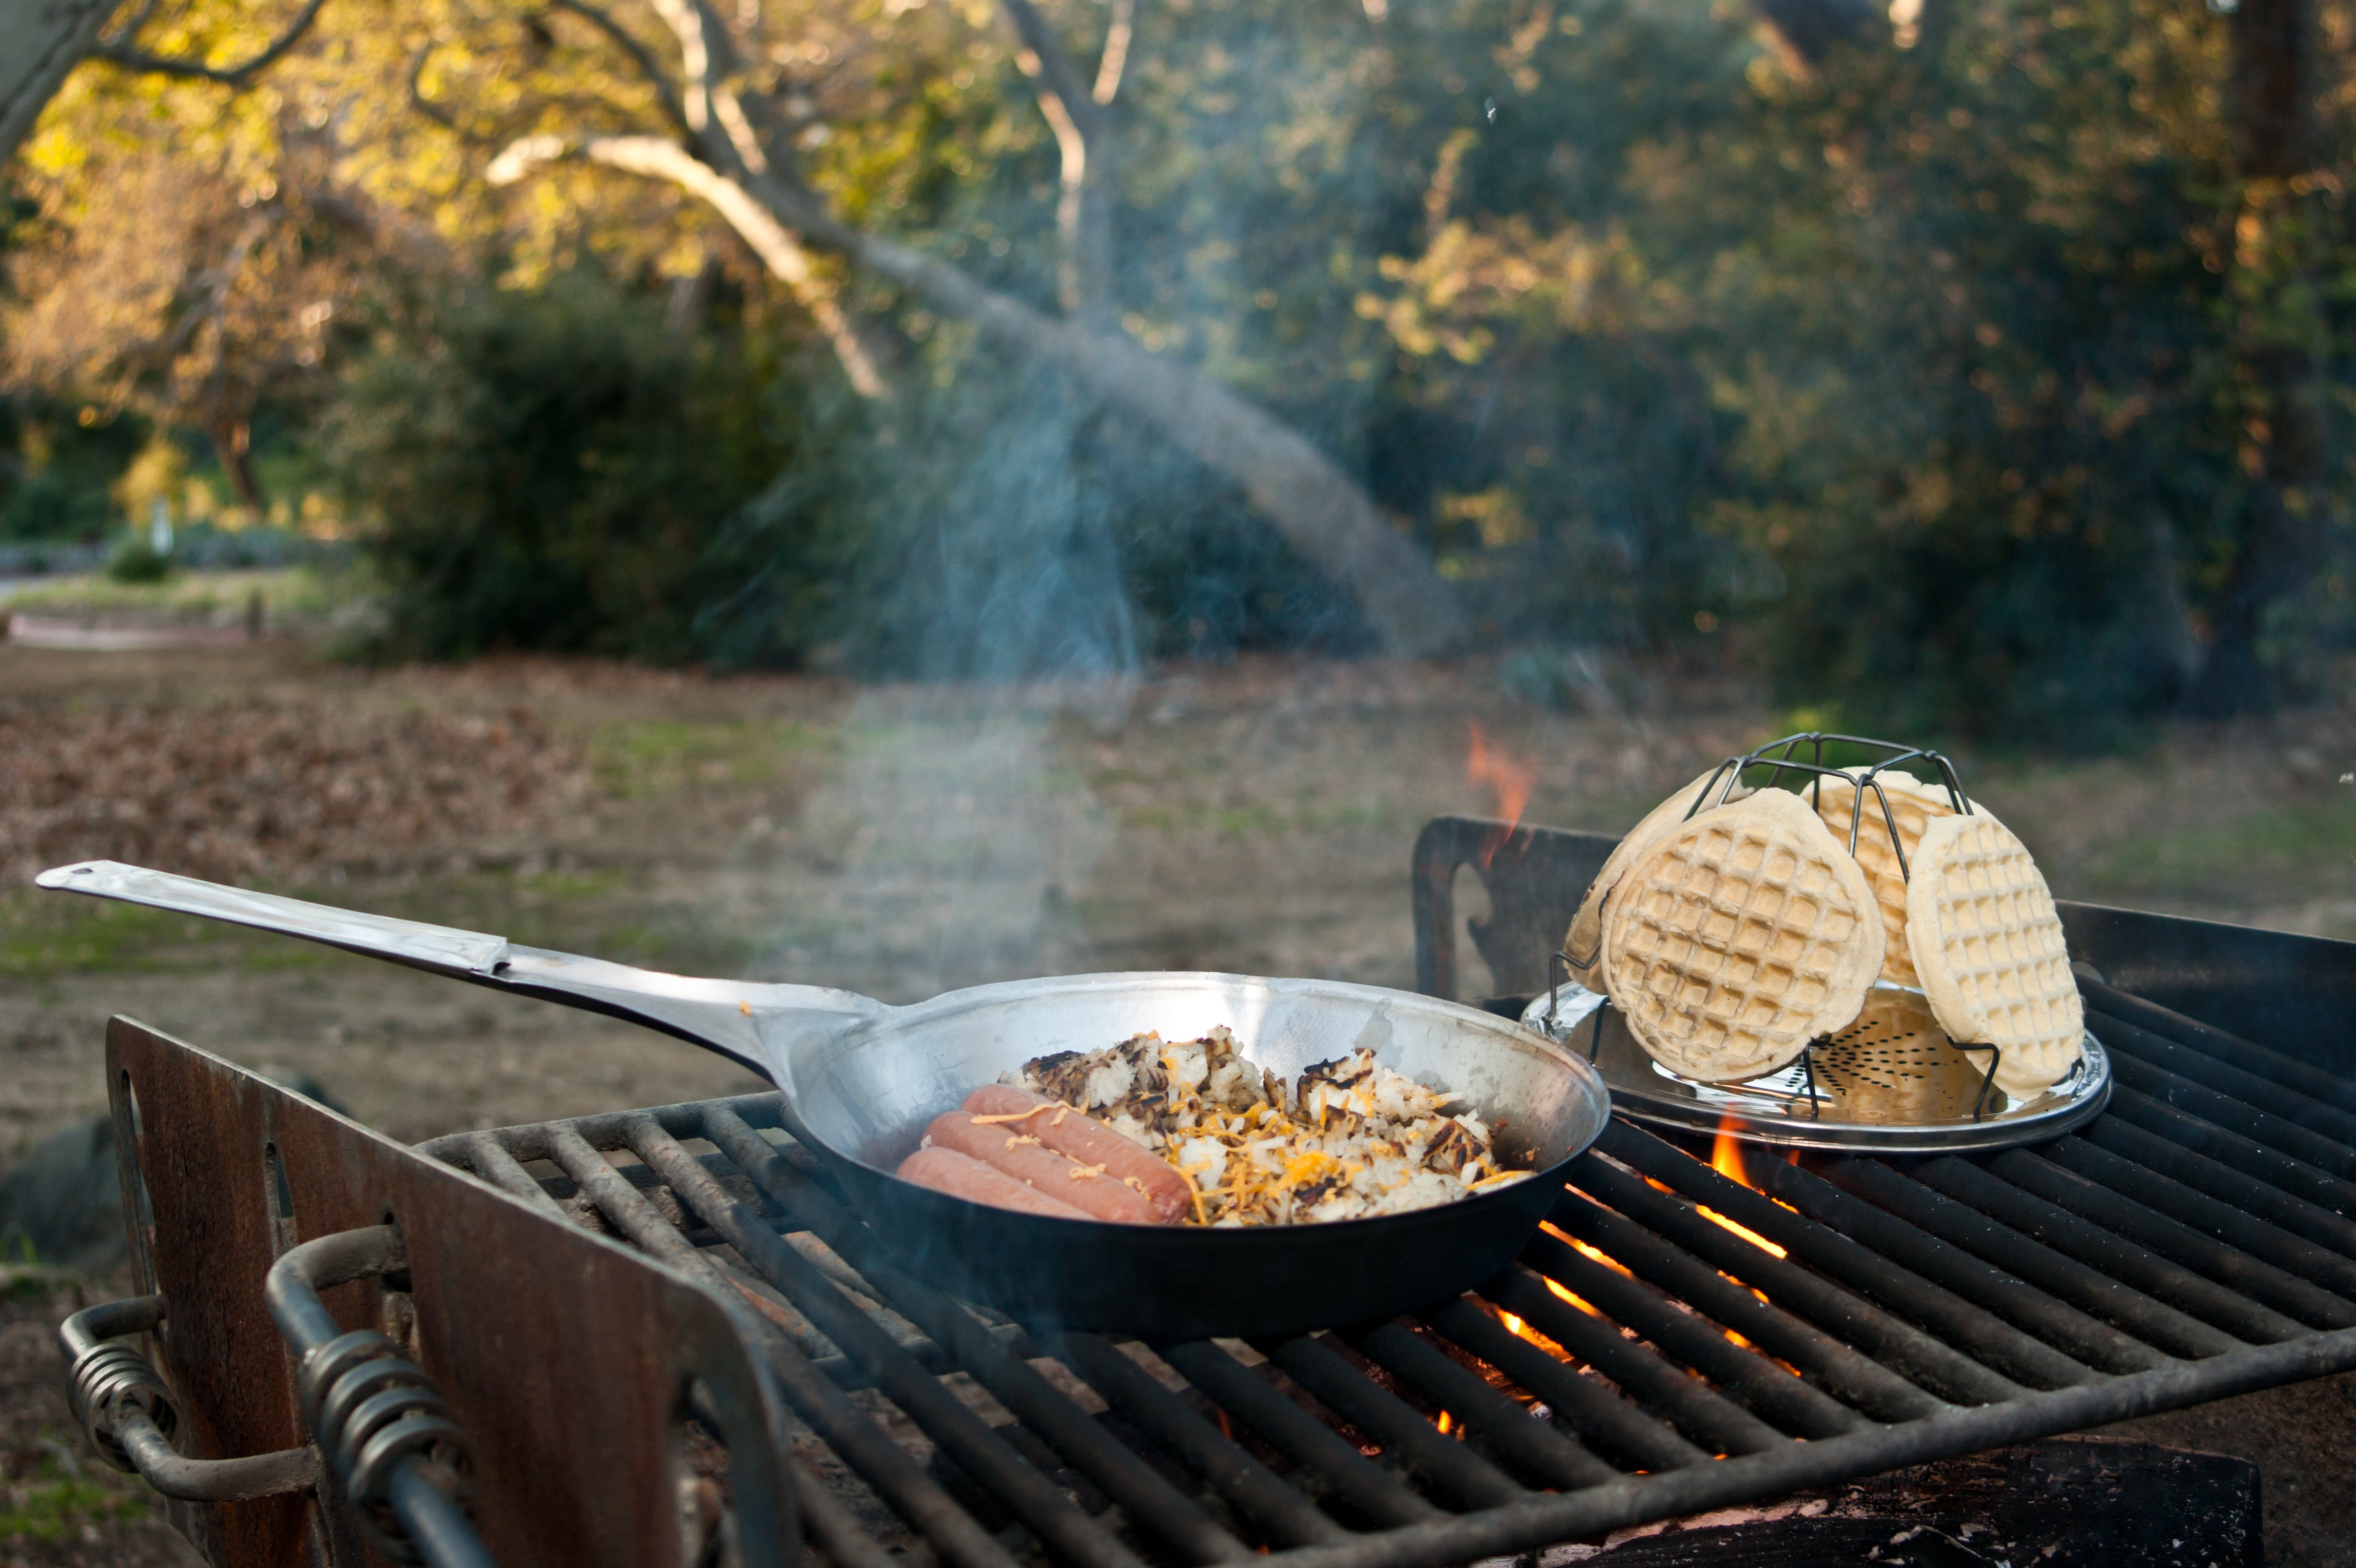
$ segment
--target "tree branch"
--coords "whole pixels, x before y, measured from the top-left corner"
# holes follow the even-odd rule
[[[124,70],[212,81],[241,89],[250,84],[253,77],[287,53],[311,27],[327,0],[309,0],[287,29],[262,52],[238,67],[216,68],[197,61],[150,55],[130,47],[130,33],[112,42],[102,43],[91,51],[92,56]]]
[[[654,7],[671,30],[680,47],[686,89],[681,110],[696,151],[757,175],[768,172],[768,159],[730,81],[739,67],[735,49],[723,24],[704,0],[653,0]],[[724,135],[716,145],[707,133],[715,119]]]
[[[1001,7],[1013,24],[1025,49],[1036,64],[1024,63],[1025,73],[1038,78],[1045,91],[1059,99],[1083,138],[1093,138],[1101,127],[1098,101],[1082,83],[1067,55],[1030,0],[1001,0]]]
[[[605,11],[583,0],[552,0],[552,9],[570,12],[591,23],[627,56],[644,79],[656,90],[667,120],[680,131],[693,131],[678,94],[648,48]]]
[[[1061,162],[1061,192],[1057,208],[1059,302],[1068,314],[1101,317],[1109,307],[1111,269],[1109,220],[1101,197],[1107,138],[1105,105],[1119,81],[1115,50],[1125,59],[1127,14],[1117,11],[1106,48],[1105,65],[1110,67],[1109,90],[1102,99],[1083,89],[1069,59],[1030,0],[1000,0],[1023,44],[1017,65],[1042,85],[1037,102],[1057,139]],[[1099,86],[1107,84],[1108,71],[1099,68]]]
[[[1111,15],[1092,96],[1098,105],[1109,105],[1117,95],[1121,82],[1133,33],[1134,0],[1112,0]]]
[[[854,389],[867,398],[882,396],[886,387],[873,358],[831,293],[816,275],[799,239],[740,183],[696,158],[689,150],[668,139],[641,135],[596,136],[584,139],[574,148],[552,134],[523,137],[506,149],[486,172],[494,185],[511,184],[542,164],[573,155],[616,169],[669,181],[708,203],[737,231],[820,325]]]

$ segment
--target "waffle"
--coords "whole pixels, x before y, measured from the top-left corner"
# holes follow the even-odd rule
[[[1605,902],[1629,867],[1656,838],[1684,822],[1695,800],[1720,775],[1714,769],[1679,789],[1655,807],[1619,842],[1585,893],[1564,939],[1562,952],[1573,961],[1572,978],[1590,991],[1602,992],[1601,938]],[[1740,800],[1749,792],[1737,782],[1731,798]]]
[[[1908,893],[1908,929],[1912,957],[1932,1009],[1943,1029],[1959,1045],[1993,1044],[2002,1048],[1994,1080],[2011,1096],[2027,1099],[2060,1079],[2078,1058],[2084,1029],[2083,1005],[2067,954],[2064,934],[2047,885],[2026,848],[2004,825],[1976,810],[1973,815],[1937,818],[1925,828],[1913,858]]]
[[[1857,829],[1855,856],[1872,886],[1886,937],[1881,979],[1899,985],[1920,987],[1907,941],[1907,879],[1890,843],[1890,818],[1894,818],[1907,866],[1912,867],[1922,831],[1935,819],[1954,814],[1946,789],[1893,769],[1875,775],[1882,798],[1865,789],[1865,816]],[[1804,796],[1812,799],[1835,839],[1846,847],[1848,843],[1858,785],[1842,779],[1824,778],[1803,789]],[[1886,799],[1890,816],[1881,809]]]
[[[1855,1019],[1882,963],[1884,938],[1867,876],[1805,802],[1789,791],[1769,789],[1663,832],[1630,867],[1603,926],[1602,964],[1605,987],[1638,1042],[1655,1060],[1687,1078],[1717,1081],[1751,1078],[1787,1064],[1815,1037],[1843,1029]]]

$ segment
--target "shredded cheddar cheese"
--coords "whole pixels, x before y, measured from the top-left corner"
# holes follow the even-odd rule
[[[1059,1102],[1056,1120],[1076,1108],[1157,1151],[1187,1180],[1194,1224],[1215,1225],[1312,1223],[1405,1211],[1451,1202],[1522,1179],[1529,1173],[1501,1167],[1491,1151],[1492,1131],[1468,1110],[1451,1112],[1455,1096],[1382,1067],[1368,1049],[1308,1069],[1294,1086],[1247,1061],[1224,1026],[1199,1039],[1166,1043],[1151,1032],[1097,1053],[1066,1052],[1034,1059],[1005,1080]],[[1074,1166],[1073,1179],[1087,1179],[1103,1169]]]

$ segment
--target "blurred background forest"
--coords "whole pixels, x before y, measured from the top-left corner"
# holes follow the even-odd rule
[[[1508,674],[1539,697],[1576,688],[1608,649],[1770,671],[1783,702],[1904,732],[2104,746],[2155,714],[2252,713],[2329,694],[2348,638],[2349,14],[2295,0],[624,0],[166,1],[99,18],[9,166],[0,550],[102,549],[135,576],[160,507],[186,559],[331,564],[365,589],[337,633],[349,652],[443,659],[508,648],[865,675],[1042,675],[1256,649],[1520,651]]]

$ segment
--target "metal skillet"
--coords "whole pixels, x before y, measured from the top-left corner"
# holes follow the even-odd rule
[[[820,1160],[884,1243],[917,1276],[1044,1326],[1119,1330],[1156,1338],[1276,1334],[1383,1319],[1455,1296],[1505,1267],[1535,1230],[1560,1192],[1559,1168],[1598,1136],[1610,1112],[1607,1090],[1590,1066],[1521,1025],[1455,1003],[1359,984],[1194,972],[1115,973],[1006,982],[894,1007],[839,989],[682,977],[509,943],[504,938],[335,908],[105,861],[44,871],[38,884],[291,935],[499,990],[609,1015],[657,1028],[728,1057],[767,1077],[782,1091],[787,1128]],[[1231,1026],[1248,1058],[1293,1082],[1303,1069],[1368,1046],[1381,1063],[1421,1082],[1449,1088],[1494,1127],[1500,1162],[1537,1175],[1445,1206],[1377,1218],[1286,1227],[1146,1226],[1053,1218],[994,1208],[901,1180],[892,1173],[933,1116],[1029,1059],[1055,1051],[1100,1049],[1149,1028],[1172,1040],[1196,1037],[1220,1023]]]

